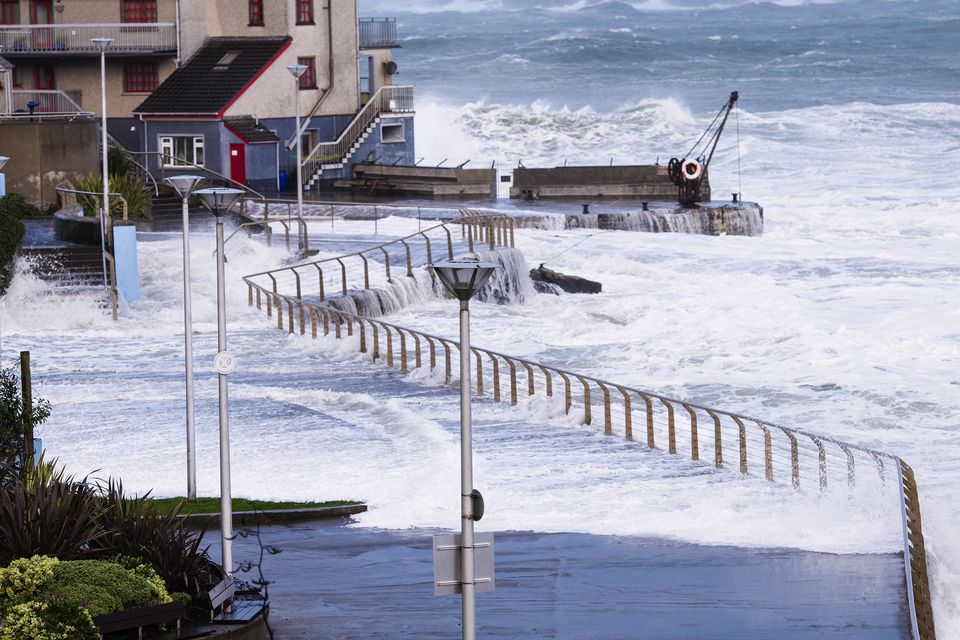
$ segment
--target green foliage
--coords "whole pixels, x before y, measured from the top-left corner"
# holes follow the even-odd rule
[[[131,498],[124,495],[121,481],[112,479],[100,487],[101,510],[97,518],[99,524],[108,534],[92,543],[90,551],[100,557],[130,556],[141,559],[155,569],[170,591],[183,591],[197,596],[217,580],[211,575],[212,565],[205,548],[201,549],[203,531],[188,529],[184,521],[178,517],[179,507],[162,514],[147,494]]]
[[[130,163],[124,150],[120,147],[114,145],[108,147],[108,175],[114,176],[127,174],[130,170]]]
[[[161,583],[159,594],[155,585],[148,579],[116,563],[96,560],[75,560],[62,562],[55,567],[53,576],[43,587],[44,599],[59,596],[70,602],[83,605],[95,616],[121,611],[128,608],[163,603],[171,600]]]
[[[21,384],[15,368],[0,369],[0,487],[9,484],[11,477],[20,472],[20,459],[24,444],[24,420],[28,415],[26,409],[23,405]],[[43,423],[50,416],[50,404],[44,400],[38,398],[30,409],[29,414],[35,427]]]
[[[55,568],[61,562],[56,558],[36,555],[30,558],[20,558],[15,560],[8,566],[0,569],[0,616],[5,615],[12,606],[24,603],[35,598],[40,592],[42,587],[53,577]]]
[[[11,193],[0,198],[0,217],[7,216],[19,219],[25,217],[39,216],[42,212],[38,208],[26,200],[21,194]]]
[[[249,511],[284,510],[293,510],[324,507],[333,507],[360,504],[362,501],[350,500],[342,500],[319,502],[306,502],[254,500],[234,497],[232,503],[234,512]],[[174,498],[155,498],[151,500],[162,514],[176,508],[183,514],[218,514],[220,510],[220,497],[200,497],[193,501],[188,501],[182,497]]]
[[[133,174],[126,173],[110,175],[108,186],[110,193],[118,193],[127,201],[128,209],[128,214],[131,218],[142,216],[148,207],[150,200],[150,192],[146,185]],[[74,181],[77,190],[94,193],[102,194],[103,184],[101,174],[97,173],[91,173],[86,176],[78,176]],[[82,207],[84,215],[89,216],[97,215],[100,200],[102,196],[78,195],[77,200]],[[110,198],[110,215],[117,220],[122,219],[123,211],[122,203],[119,198]]]
[[[99,640],[100,636],[99,631],[93,622],[90,612],[82,606],[62,599],[55,598],[45,602],[33,601],[15,606],[6,617],[4,626],[0,628],[0,640]]]
[[[84,556],[90,547],[107,534],[96,520],[100,505],[95,489],[85,480],[75,480],[73,476],[65,476],[63,470],[48,471],[21,473],[11,485],[0,487],[0,564],[6,565],[15,559],[37,555],[47,555],[66,560]]]
[[[25,206],[33,206],[25,202],[20,194],[11,194],[0,198],[0,296],[5,292],[12,276],[12,260],[15,253],[25,232],[25,228],[20,219]]]

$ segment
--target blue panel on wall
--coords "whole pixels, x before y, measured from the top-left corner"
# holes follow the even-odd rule
[[[6,194],[5,179],[5,175],[4,173],[0,173],[0,197],[5,196]]]
[[[136,241],[136,226],[117,226],[113,227],[114,243],[114,254],[116,266],[117,286],[120,295],[128,303],[133,303],[139,299],[139,284]]]

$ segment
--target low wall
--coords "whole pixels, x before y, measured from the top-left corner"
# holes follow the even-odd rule
[[[20,193],[33,204],[40,206],[55,202],[58,198],[54,187],[64,180],[99,171],[98,136],[97,122],[91,121],[41,121],[17,120],[0,122],[0,155],[10,156],[10,160],[4,168],[7,178],[7,193]]]
[[[72,215],[63,211],[59,211],[54,214],[54,234],[59,239],[79,244],[95,246],[101,245],[100,222],[98,217]]]
[[[677,200],[677,188],[668,178],[666,165],[631,165],[627,166],[590,166],[539,168],[514,168],[510,198],[580,198],[584,197],[603,198],[645,198],[651,200]],[[710,197],[709,181],[705,178],[701,186],[701,198],[707,201]]]

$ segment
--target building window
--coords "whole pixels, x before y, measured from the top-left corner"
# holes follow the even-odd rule
[[[249,26],[264,26],[264,4],[263,0],[249,0],[248,8],[249,12]]]
[[[202,167],[204,163],[204,136],[160,136],[159,141],[160,151],[162,155],[162,164],[166,167],[188,167],[193,166]]]
[[[37,64],[35,67],[35,81],[34,88],[38,90],[51,90],[55,89],[55,77],[53,64]]]
[[[19,5],[19,0],[3,0],[0,3],[0,24],[8,25],[19,24],[20,20]]]
[[[121,22],[126,23],[154,23],[158,21],[157,6],[157,0],[121,0]]]
[[[405,141],[404,130],[404,126],[402,122],[394,124],[383,124],[381,128],[381,141],[385,143],[396,143]]]
[[[314,24],[313,4],[313,0],[296,0],[296,25],[310,25]]]
[[[303,75],[299,78],[299,89],[304,90],[313,89],[317,88],[316,82],[315,57],[298,57],[298,64],[306,66],[306,70]]]
[[[135,64],[125,64],[123,69],[124,89],[124,93],[151,93],[158,87],[158,72],[157,65],[152,63],[137,63]]]

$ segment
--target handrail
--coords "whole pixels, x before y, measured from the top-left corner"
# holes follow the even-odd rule
[[[609,392],[615,389],[623,399],[619,403],[623,438],[633,441],[631,396],[640,399],[646,423],[646,446],[656,448],[656,427],[667,431],[668,453],[679,454],[678,436],[689,427],[691,461],[699,461],[701,438],[713,444],[713,466],[727,469],[723,450],[735,446],[740,464],[733,466],[745,476],[755,464],[761,467],[766,481],[787,483],[798,491],[810,485],[822,493],[828,491],[831,478],[842,477],[851,488],[857,481],[857,456],[870,461],[881,487],[886,485],[889,465],[895,465],[903,543],[903,553],[912,630],[915,640],[935,640],[935,633],[917,487],[911,467],[898,456],[801,429],[791,428],[733,412],[721,410],[475,346],[477,395],[483,395],[484,383],[483,360],[490,360],[494,402],[501,402],[501,375],[509,375],[509,396],[511,405],[518,404],[518,371],[525,371],[527,396],[534,396],[542,389],[548,398],[554,395],[554,378],[562,380],[565,413],[573,411],[574,380],[582,386],[582,423],[593,424],[594,388],[600,392],[605,434],[613,435],[614,395]],[[320,303],[304,302],[298,273],[296,295],[279,293],[275,274],[314,264],[323,278],[319,263],[341,260],[373,249],[334,258],[245,276],[248,287],[248,305],[261,308],[265,299],[269,317],[276,308],[278,329],[284,330],[284,305],[287,312],[286,331],[295,333],[297,325],[294,308],[299,309],[299,333],[305,336],[308,317],[312,337],[317,338],[320,323],[326,336],[332,323],[336,338],[351,336],[359,331],[359,352],[371,352],[366,330],[372,334],[372,359],[382,359],[380,330],[386,339],[386,365],[395,368],[398,355],[400,372],[409,371],[408,336],[414,339],[414,368],[422,367],[424,343],[429,351],[429,369],[437,369],[437,344],[444,348],[445,381],[449,384],[453,376],[452,354],[460,351],[456,341],[381,320],[341,311],[328,304],[321,288]],[[707,414],[714,428],[701,430],[696,416]],[[252,280],[265,274],[272,280],[269,288]],[[399,355],[394,351],[393,333],[399,338]],[[689,418],[685,425],[677,407],[682,407]],[[492,243],[498,235],[487,229],[487,236]],[[501,361],[507,365],[508,373],[502,374]],[[398,243],[398,239],[380,246]]]
[[[130,151],[126,151],[130,155],[134,155],[155,156],[159,159],[168,160],[177,160],[177,162],[184,163],[184,166],[180,166],[174,167],[161,164],[160,169],[161,176],[170,170],[195,169],[199,171],[203,171],[211,174],[230,183],[236,187],[253,194],[256,198],[266,203],[267,201],[264,195],[248,186],[218,172],[204,166],[198,165],[194,163],[172,155],[157,151],[144,151],[140,152]]]
[[[99,55],[99,49],[91,40],[97,37],[109,37],[113,40],[107,54],[141,52],[176,51],[176,23],[155,22],[151,23],[91,23],[21,24],[0,26],[0,45],[7,56],[37,53],[65,56],[76,54],[87,56]]]
[[[340,162],[347,154],[350,148],[363,132],[382,112],[411,112],[413,108],[413,87],[388,85],[380,88],[360,110],[335,141],[317,143],[302,162],[304,180],[308,182],[323,165],[332,162]]]

